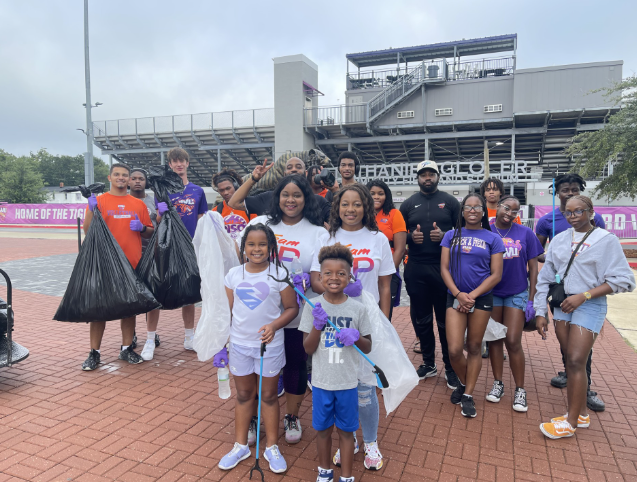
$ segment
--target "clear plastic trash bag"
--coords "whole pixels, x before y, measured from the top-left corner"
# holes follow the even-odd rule
[[[209,360],[224,347],[229,338],[231,314],[224,283],[225,276],[231,268],[240,265],[236,252],[236,244],[225,229],[222,216],[215,211],[209,211],[199,219],[193,241],[201,278],[202,311],[194,336],[193,346],[200,361],[205,361]]]
[[[406,397],[419,383],[419,378],[415,369],[404,348],[401,340],[395,329],[379,308],[372,295],[368,291],[363,291],[362,295],[355,299],[366,306],[372,330],[372,351],[367,355],[377,366],[382,369],[389,383],[389,388],[381,390],[387,415],[394,411]],[[357,376],[361,382],[373,386],[377,386],[377,380],[370,364],[361,357]]]

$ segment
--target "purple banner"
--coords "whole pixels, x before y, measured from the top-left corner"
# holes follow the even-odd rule
[[[637,206],[619,207],[595,206],[595,212],[602,216],[606,225],[606,229],[621,238],[637,238]],[[553,206],[535,206],[535,219],[538,219],[544,215],[551,213]]]
[[[69,225],[76,225],[78,216],[83,222],[86,207],[86,203],[78,204],[0,204],[0,225],[4,224],[13,225],[54,225],[58,226]]]

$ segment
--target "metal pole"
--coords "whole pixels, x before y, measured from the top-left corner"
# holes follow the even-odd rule
[[[221,172],[221,149],[217,149],[217,162],[218,172]]]
[[[486,138],[484,141],[484,178],[485,180],[490,177],[489,160],[489,154],[488,141]]]
[[[81,218],[79,217],[77,217],[77,221],[78,237],[78,252],[81,251]]]
[[[85,68],[86,103],[86,121],[87,143],[87,152],[85,156],[85,185],[91,185],[94,181],[93,136],[93,128],[91,112],[92,106],[91,100],[90,79],[89,44],[88,9],[88,0],[84,0],[84,46]]]
[[[162,166],[165,165],[165,155],[164,151],[162,151],[160,152],[161,158],[161,164]]]

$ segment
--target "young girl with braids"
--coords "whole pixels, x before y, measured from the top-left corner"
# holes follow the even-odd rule
[[[546,339],[547,324],[547,297],[550,283],[555,283],[557,274],[564,284],[565,300],[553,312],[555,332],[566,360],[568,412],[540,425],[543,434],[552,439],[572,437],[577,429],[589,427],[590,419],[587,409],[587,386],[586,363],[598,334],[602,328],[607,310],[607,295],[631,291],[635,289],[635,277],[627,261],[618,238],[613,234],[601,228],[596,227],[594,207],[589,197],[575,195],[566,202],[564,216],[572,227],[554,237],[549,245],[545,263],[539,274],[534,302],[537,330]],[[577,249],[576,255],[566,277],[565,273],[573,252]]]
[[[333,245],[338,243],[349,248],[353,256],[353,271],[357,282],[351,283],[343,292],[349,296],[358,297],[363,289],[372,294],[385,316],[389,318],[391,302],[391,278],[396,271],[388,239],[377,227],[374,202],[368,189],[361,184],[350,184],[340,189],[334,197],[330,215],[329,236],[323,245]],[[359,415],[363,436],[365,454],[364,465],[367,469],[380,470],[383,465],[382,456],[377,443],[377,436],[379,421],[379,408],[376,387],[359,382],[358,387],[358,395]],[[317,252],[311,267],[311,280],[313,291],[321,295],[325,290],[320,282],[320,265]],[[340,451],[335,454],[333,460],[335,465],[339,466],[341,461]],[[355,453],[358,453],[358,443],[355,437]]]
[[[504,245],[501,238],[490,230],[486,202],[482,196],[476,193],[471,193],[465,197],[461,204],[460,214],[455,229],[449,231],[443,236],[441,259],[441,275],[448,289],[446,322],[447,326],[447,338],[451,363],[460,383],[451,396],[452,403],[461,405],[461,414],[466,417],[476,417],[476,410],[473,398],[473,392],[482,366],[481,345],[493,305],[493,288],[500,282],[502,275]],[[465,330],[467,334],[467,359],[463,353]]]
[[[276,237],[270,228],[261,223],[247,226],[244,231],[240,248],[240,259],[244,264],[230,269],[225,278],[226,291],[232,315],[231,321],[229,357],[225,354],[230,370],[234,377],[237,391],[235,410],[235,433],[236,441],[231,451],[220,460],[219,467],[224,470],[229,470],[251,455],[248,445],[248,431],[257,401],[260,367],[260,347],[263,342],[267,344],[263,362],[261,404],[266,436],[264,457],[269,463],[271,472],[280,473],[287,471],[287,465],[277,446],[278,435],[279,409],[277,386],[280,372],[285,364],[285,358],[283,328],[297,316],[299,309],[293,289],[283,282],[274,281],[269,274],[281,280],[285,275],[278,257]]]

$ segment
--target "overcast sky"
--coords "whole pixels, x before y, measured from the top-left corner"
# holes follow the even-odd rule
[[[409,46],[512,33],[518,33],[518,68],[612,60],[624,60],[624,78],[637,72],[637,31],[634,27],[637,9],[635,0],[585,1],[540,0],[526,1],[430,1],[340,1],[305,2],[293,1],[89,0],[92,100],[105,104],[93,111],[93,120],[100,120],[273,107],[273,57],[302,53],[319,65],[319,89],[327,95],[319,100],[322,106],[344,102],[346,53]],[[0,149],[20,155],[46,147],[51,153],[77,155],[87,150],[85,136],[75,129],[85,127],[84,101],[83,0],[0,0]]]

